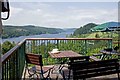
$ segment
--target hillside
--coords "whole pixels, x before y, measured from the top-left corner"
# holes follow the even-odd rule
[[[73,35],[85,34],[90,33],[90,29],[98,25],[93,23],[89,23],[79,28],[74,31]]]
[[[23,36],[34,35],[47,34],[56,34],[64,31],[64,30],[57,28],[51,28],[41,27],[29,25],[25,26],[14,26],[8,25],[4,26],[3,32],[4,30],[2,38],[9,38]]]
[[[114,41],[117,40],[118,36],[118,32],[116,31],[111,31],[113,32],[109,31],[106,31],[106,28],[113,30],[111,29],[115,29],[116,26],[118,26],[118,23],[116,22],[107,22],[99,25],[92,23],[87,24],[75,30],[73,36],[71,37],[75,37],[79,38],[77,37],[82,38],[111,38],[112,37]],[[97,29],[95,28],[93,27],[97,26],[100,27],[100,28],[98,28],[99,30],[101,28],[102,29],[101,26],[103,27],[103,30],[99,31],[92,31],[92,29]]]

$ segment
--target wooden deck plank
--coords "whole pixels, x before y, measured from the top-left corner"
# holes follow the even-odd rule
[[[88,80],[118,80],[117,74],[111,74],[113,75],[102,76],[90,78],[86,79]],[[61,74],[57,74],[53,73],[55,74],[51,74],[51,76],[50,76],[52,80],[63,80],[62,75]],[[28,73],[26,73],[25,77],[26,78],[22,80],[28,80],[29,76],[28,78]],[[70,80],[72,80],[71,78]],[[67,73],[67,72],[66,71],[66,73]],[[57,79],[57,77],[58,77],[58,78]]]

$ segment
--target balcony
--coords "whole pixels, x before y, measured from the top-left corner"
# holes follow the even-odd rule
[[[5,54],[2,57],[2,79],[5,80],[9,80],[18,79],[27,78],[23,76],[24,72],[25,62],[25,54],[27,53],[42,54],[43,58],[43,61],[44,65],[52,65],[60,63],[61,62],[56,59],[51,58],[48,53],[50,51],[54,48],[58,48],[60,50],[72,50],[80,54],[84,55],[88,55],[90,56],[94,54],[99,52],[101,50],[105,48],[112,48],[113,45],[112,38],[28,38],[24,40],[19,43],[13,48]]]

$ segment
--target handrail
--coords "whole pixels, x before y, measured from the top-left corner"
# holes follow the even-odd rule
[[[25,39],[19,43],[14,47],[2,56],[2,63],[3,63],[11,56],[13,52],[17,50],[26,40],[112,40],[112,38],[27,38]]]
[[[19,43],[15,46],[2,56],[2,63],[3,63],[8,59],[9,59],[10,56],[23,44],[26,40],[25,39]]]
[[[112,40],[112,38],[26,38],[26,40]]]

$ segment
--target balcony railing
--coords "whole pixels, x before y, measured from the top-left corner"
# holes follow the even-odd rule
[[[2,56],[2,80],[12,80],[21,79],[21,78],[23,71],[25,63],[25,41],[22,42],[18,44],[13,48],[5,54]]]
[[[72,50],[81,54],[86,55],[91,55],[98,52],[100,50],[107,47],[107,48],[111,48],[112,46],[112,38],[28,38],[30,39],[25,39],[25,40],[18,44],[4,55],[2,57],[2,78],[3,80],[10,79],[8,80],[15,79],[21,79],[23,72],[25,64],[25,53],[42,54],[44,63],[45,65],[50,64],[55,64],[59,62],[59,61],[56,60],[51,58],[48,54],[48,51],[50,51],[54,48],[58,48],[60,50]]]

